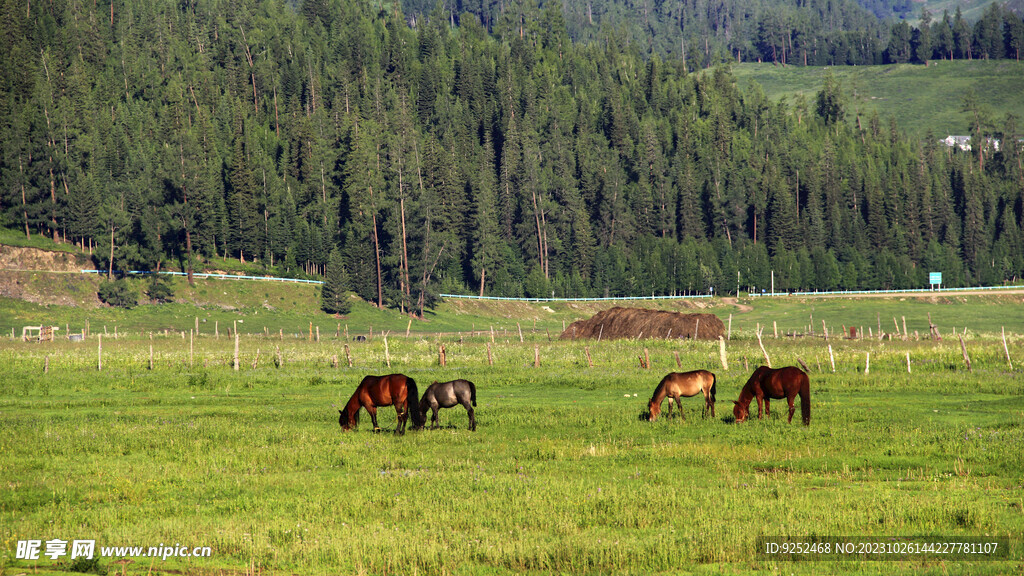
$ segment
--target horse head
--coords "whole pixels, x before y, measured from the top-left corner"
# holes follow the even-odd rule
[[[745,421],[749,415],[749,404],[745,406],[738,401],[734,401],[734,405],[733,412],[735,419],[737,423]]]
[[[648,410],[647,421],[651,422],[655,421],[660,413],[661,409],[660,403],[656,403],[652,398],[648,405]]]
[[[351,418],[346,410],[339,410],[339,425],[345,432],[351,429],[353,425],[358,425],[358,412]]]

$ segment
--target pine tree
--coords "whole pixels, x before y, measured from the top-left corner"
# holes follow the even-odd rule
[[[331,250],[324,275],[324,283],[321,290],[321,308],[326,312],[332,314],[348,314],[351,309],[351,303],[348,297],[349,283],[340,249],[335,248]]]

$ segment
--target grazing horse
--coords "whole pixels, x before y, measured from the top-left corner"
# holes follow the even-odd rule
[[[475,431],[476,425],[474,408],[476,404],[476,392],[475,385],[467,380],[459,379],[443,383],[433,382],[425,391],[419,404],[419,410],[421,414],[421,418],[425,423],[427,410],[432,409],[431,429],[439,427],[438,413],[440,408],[450,408],[458,404],[464,405],[468,413],[469,423],[469,430]]]
[[[416,408],[418,404],[418,393],[416,384],[413,379],[402,374],[391,374],[383,376],[366,375],[347,403],[344,409],[340,410],[339,425],[346,431],[358,424],[358,416],[360,408],[365,408],[370,415],[375,433],[380,431],[377,420],[377,407],[394,405],[397,413],[398,423],[395,434],[404,434],[407,418],[412,413],[414,427],[422,427],[424,421]]]
[[[809,425],[811,416],[809,381],[808,374],[793,366],[776,369],[762,366],[756,369],[742,389],[738,401],[734,402],[733,412],[737,422],[743,422],[748,418],[750,402],[756,397],[758,408],[758,418],[762,418],[762,404],[765,416],[770,416],[769,400],[786,398],[790,413],[787,421],[791,423],[795,411],[794,398],[799,394],[801,402],[801,410],[804,425]]]
[[[697,370],[683,373],[673,372],[665,376],[656,388],[648,406],[649,413],[648,420],[652,422],[656,420],[661,411],[661,406],[665,398],[669,399],[667,415],[671,413],[673,398],[678,406],[680,415],[684,414],[682,410],[681,397],[693,397],[702,392],[705,398],[705,405],[702,413],[704,417],[710,409],[711,417],[715,416],[714,408],[716,389],[716,378],[714,374],[705,370]]]

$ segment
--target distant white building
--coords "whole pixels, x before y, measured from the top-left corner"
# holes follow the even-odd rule
[[[957,147],[964,151],[971,151],[972,149],[970,136],[956,135],[950,135],[939,142],[949,147]],[[986,143],[994,150],[998,152],[1000,148],[1000,142],[998,139],[990,138],[985,138]]]
[[[945,139],[938,141],[949,147],[957,147],[964,151],[971,151],[970,139],[971,140],[970,136],[954,135],[949,135]]]

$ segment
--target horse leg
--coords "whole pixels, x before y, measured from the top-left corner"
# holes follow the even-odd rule
[[[366,406],[366,410],[370,415],[373,426],[373,431],[379,434],[380,430],[377,419],[377,410],[375,406],[369,405],[371,406]]]
[[[685,412],[684,414],[680,395],[675,398],[678,407],[678,411],[682,420],[685,421]]]
[[[431,429],[435,429],[439,428],[439,406],[435,404],[431,406],[432,412]]]
[[[467,399],[463,404],[467,411],[469,422],[469,431],[475,431],[476,427],[475,417],[475,413],[474,409]]]
[[[765,397],[764,401],[765,409],[765,417],[770,419],[770,399],[766,397]]]
[[[793,416],[795,412],[794,397],[792,396],[787,397],[789,412],[788,422],[791,423]]]
[[[401,406],[396,403],[395,407],[396,409],[398,423],[395,430],[395,435],[404,435],[408,413],[407,409],[403,410]]]
[[[758,411],[758,419],[762,419],[763,413],[763,409],[767,406],[768,402],[764,397],[757,397]]]

